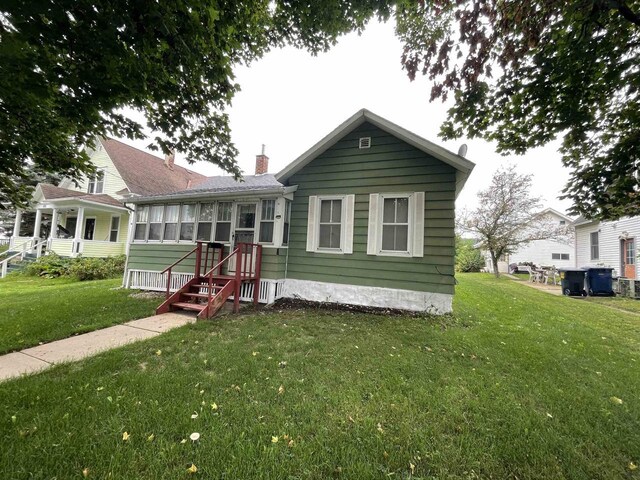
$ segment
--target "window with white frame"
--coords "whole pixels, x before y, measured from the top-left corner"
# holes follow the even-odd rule
[[[99,170],[89,178],[88,181],[88,185],[87,192],[90,194],[99,194],[103,193],[104,189],[104,179],[105,175],[103,170]]]
[[[214,210],[214,203],[206,203],[204,204],[200,204],[200,209],[199,213],[198,220],[197,240],[206,241],[211,241],[211,237],[213,228]]]
[[[116,242],[118,241],[120,222],[120,216],[112,216],[111,221],[109,239],[110,242]]]
[[[599,232],[593,232],[591,233],[590,234],[590,254],[591,260],[598,260],[599,258]]]
[[[136,213],[136,221],[134,235],[134,240],[146,240],[147,223],[149,216],[149,207],[145,205],[146,206],[138,206]]]
[[[178,220],[180,209],[180,205],[167,205],[165,209],[164,220],[164,228],[163,241],[176,241],[177,237],[178,224]]]
[[[309,203],[307,233],[307,251],[323,253],[338,253],[349,254],[353,253],[353,231],[355,195],[333,195],[331,196],[309,196]]]
[[[411,192],[407,193],[392,193],[370,194],[367,248],[367,254],[372,255],[407,256],[422,257],[424,248],[424,211],[425,201],[424,192]]]
[[[285,202],[285,209],[283,219],[283,232],[282,245],[287,247],[289,238],[289,231],[291,212],[291,203],[288,199]]]
[[[261,208],[259,232],[259,243],[273,243],[273,239],[275,218],[275,200],[261,200]]]
[[[196,213],[196,204],[183,204],[181,208],[179,238],[180,241],[193,241],[194,237],[194,229]]]
[[[233,207],[232,202],[219,202],[217,211],[216,220],[215,241],[225,243],[229,243],[231,230],[232,208]]]
[[[162,226],[164,206],[162,205],[151,205],[149,211],[149,219],[148,240],[153,241],[159,241],[161,238],[162,230]]]
[[[552,260],[570,260],[570,254],[566,253],[552,253]]]

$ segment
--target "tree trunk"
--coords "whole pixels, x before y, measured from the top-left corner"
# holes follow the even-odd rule
[[[490,254],[493,267],[494,274],[496,278],[499,278],[500,274],[498,268],[498,257],[493,253],[495,252],[490,251]]]

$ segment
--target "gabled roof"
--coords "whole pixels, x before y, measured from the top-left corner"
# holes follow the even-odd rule
[[[59,187],[49,184],[43,183],[39,183],[36,188],[36,196],[39,189],[43,199],[50,200],[60,198],[79,197],[87,194],[84,192],[76,191],[64,188]]]
[[[54,204],[65,201],[70,201],[85,204],[95,204],[104,205],[121,208],[125,208],[122,202],[106,194],[90,194],[59,187],[49,184],[41,183],[37,185],[33,198],[41,198],[46,201],[50,201]]]
[[[553,214],[561,218],[567,222],[568,223],[572,223],[574,222],[572,218],[552,208],[546,208],[540,212],[540,215],[543,215],[549,213]]]
[[[573,221],[573,225],[574,227],[582,225],[590,224],[591,223],[598,222],[598,220],[596,219],[588,219],[581,215]]]
[[[175,164],[170,168],[165,165],[164,159],[125,144],[117,140],[109,138],[101,138],[100,142],[131,193],[139,195],[146,195],[163,194],[185,189],[190,186],[200,184],[207,177]]]
[[[384,131],[453,167],[457,170],[456,181],[456,198],[461,190],[475,165],[473,162],[413,133],[365,109],[361,109],[286,167],[274,176],[277,180],[283,182],[299,171],[321,154],[327,150],[347,134],[366,122],[370,123]]]

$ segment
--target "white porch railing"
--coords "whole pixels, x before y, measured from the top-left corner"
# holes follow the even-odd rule
[[[27,254],[35,252],[38,259],[42,254],[43,247],[47,244],[47,240],[30,239],[16,246],[12,247],[12,251],[16,251],[14,253],[0,262],[0,278],[4,278],[6,275],[8,270],[8,266],[11,261],[15,260],[19,257],[23,261]]]

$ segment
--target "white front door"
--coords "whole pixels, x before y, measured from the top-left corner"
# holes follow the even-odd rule
[[[236,216],[234,227],[234,231],[232,235],[232,241],[234,250],[238,243],[254,243],[255,239],[256,216],[257,208],[257,203],[238,203],[235,210]],[[229,260],[229,272],[235,272],[236,257],[235,256]],[[255,272],[255,255],[251,265],[251,273]]]

